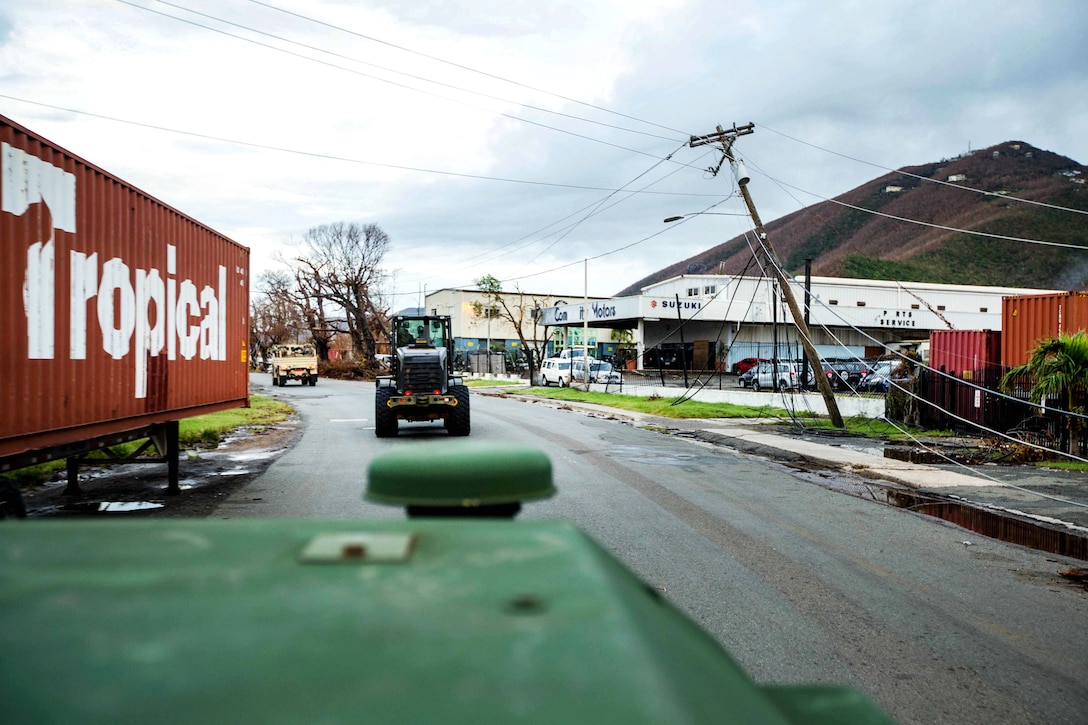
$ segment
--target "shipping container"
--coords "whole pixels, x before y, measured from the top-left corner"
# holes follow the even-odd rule
[[[34,461],[78,452],[80,442],[123,434],[209,412],[248,405],[248,328],[249,250],[99,168],[0,115],[0,318],[4,342],[0,368],[0,470],[26,464],[28,452],[43,452]]]
[[[1031,352],[1038,340],[1088,329],[1088,292],[1070,292],[1051,294],[1004,297],[1002,304],[1002,364],[1008,367],[1018,366],[1027,362]]]
[[[929,363],[930,367],[966,380],[971,380],[980,376],[982,371],[990,367],[1000,367],[1002,332],[989,330],[942,330],[931,332],[930,337]]]

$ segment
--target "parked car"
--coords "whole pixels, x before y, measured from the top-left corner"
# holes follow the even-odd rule
[[[554,357],[543,360],[540,367],[540,376],[541,384],[546,387],[554,383],[562,387],[569,385],[571,377],[571,360],[563,358]]]
[[[823,361],[821,363],[822,371],[833,390],[838,390],[845,387],[840,371],[835,365],[829,362]],[[816,380],[813,380],[812,387],[816,387]]]
[[[747,372],[761,362],[768,362],[764,358],[749,357],[741,360],[733,364],[731,369],[733,374],[740,376]]]
[[[858,389],[861,381],[870,371],[869,363],[859,360],[838,361],[833,364],[839,374],[840,380],[844,389]]]
[[[898,366],[898,360],[878,360],[870,372],[861,379],[858,386],[859,390],[866,392],[887,392],[891,376],[893,369]]]
[[[776,364],[772,362],[759,363],[756,369],[756,373],[752,380],[752,386],[754,390],[759,391],[763,389],[779,390],[788,389],[796,389],[804,387],[802,379],[802,367],[800,363],[788,362],[780,362]],[[811,370],[809,374],[811,380]]]
[[[758,369],[758,365],[751,367],[746,371],[738,376],[738,385],[745,388],[753,386],[751,385]]]
[[[618,371],[614,370],[611,364],[601,361],[594,361],[590,358],[589,382],[593,383],[610,384],[620,384],[622,381],[621,375]],[[581,382],[585,380],[585,365],[581,359],[577,359],[573,361],[573,368],[572,377],[575,382]]]
[[[823,373],[827,378],[833,390],[856,390],[861,380],[869,371],[867,365],[860,361],[840,360],[822,361]]]

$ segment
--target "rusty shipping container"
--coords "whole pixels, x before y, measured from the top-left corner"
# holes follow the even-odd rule
[[[1071,334],[1081,330],[1088,330],[1088,292],[1066,292],[1057,294],[1004,297],[1002,304],[1002,363],[1009,368],[1026,363],[1037,341],[1062,334]]]
[[[248,302],[249,250],[0,115],[0,280],[3,350],[0,368],[0,463],[33,451],[48,451],[183,418],[248,404]]]
[[[980,376],[981,372],[991,367],[998,367],[1001,363],[1001,332],[989,330],[935,330],[930,333],[930,367],[967,380]]]

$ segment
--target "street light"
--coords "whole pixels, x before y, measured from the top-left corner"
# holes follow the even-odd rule
[[[669,223],[681,220],[687,217],[698,215],[717,215],[740,216],[748,216],[748,213],[736,213],[714,212],[696,212],[692,213],[669,217],[663,220],[664,223]]]

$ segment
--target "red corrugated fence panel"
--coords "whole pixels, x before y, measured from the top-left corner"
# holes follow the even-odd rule
[[[976,373],[991,365],[1000,365],[1002,332],[987,330],[939,330],[930,333],[930,366],[962,378],[970,378]]]

